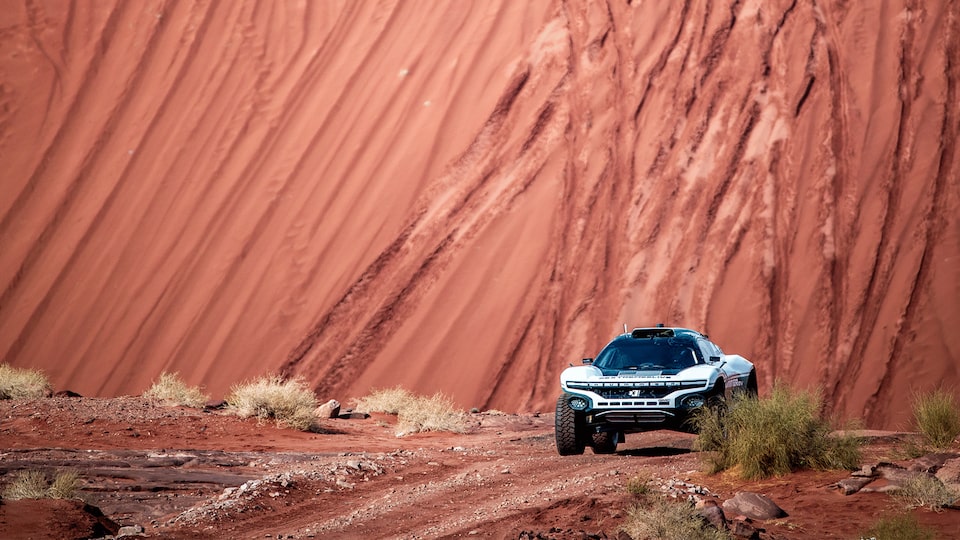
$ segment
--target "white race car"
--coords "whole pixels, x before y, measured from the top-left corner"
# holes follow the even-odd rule
[[[757,378],[753,364],[739,355],[727,355],[705,335],[690,329],[659,326],[650,328],[639,328],[616,337],[604,347],[596,358],[585,358],[582,366],[568,367],[560,376],[562,393],[556,403],[555,435],[558,452],[562,455],[582,454],[586,446],[590,446],[595,454],[613,453],[626,434],[661,429],[668,429],[691,432],[695,429],[689,420],[692,412],[704,406],[722,408],[728,398],[738,391],[757,396]]]

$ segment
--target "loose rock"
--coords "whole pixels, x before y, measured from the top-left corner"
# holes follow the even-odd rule
[[[315,416],[322,419],[337,418],[339,415],[341,406],[340,402],[334,399],[332,399],[316,408],[315,412]]]
[[[859,492],[866,485],[873,481],[873,478],[865,477],[852,477],[850,478],[842,479],[835,485],[842,494],[849,495]]]
[[[749,518],[763,520],[775,519],[787,516],[787,513],[769,498],[760,494],[749,492],[738,492],[733,498],[729,499],[722,504],[725,513],[744,515]]]
[[[722,508],[714,503],[704,505],[703,508],[699,510],[700,515],[715,527],[720,530],[726,530],[726,519]]]

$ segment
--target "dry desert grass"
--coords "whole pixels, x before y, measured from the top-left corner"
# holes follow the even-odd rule
[[[51,394],[51,385],[46,375],[40,371],[36,370],[12,367],[6,364],[0,364],[0,399],[13,399],[36,398],[47,396]]]
[[[63,471],[56,474],[52,482],[49,482],[46,474],[38,470],[25,470],[17,473],[3,491],[3,498],[9,500],[32,499],[42,499],[46,498],[57,499],[67,499],[74,498],[80,486],[80,477],[75,471]]]
[[[676,539],[693,540],[727,540],[732,537],[726,532],[706,522],[697,509],[690,502],[669,499],[658,495],[649,500],[642,501],[628,510],[627,518],[620,528],[632,538],[641,539],[672,540]]]
[[[356,400],[356,409],[365,412],[377,412],[397,415],[396,436],[401,437],[409,434],[428,431],[441,431],[457,433],[465,433],[469,425],[467,414],[456,407],[450,398],[438,392],[430,397],[416,395],[400,387],[377,390],[362,398]]]
[[[953,504],[960,496],[960,494],[945,485],[935,477],[919,474],[909,479],[895,492],[896,496],[903,500],[907,509],[925,507],[934,511],[940,511],[946,506]]]
[[[172,373],[162,372],[158,380],[141,396],[148,399],[159,401],[168,405],[202,408],[210,397],[205,395],[199,387],[190,387],[180,378],[178,373]]]
[[[935,540],[936,532],[930,528],[922,526],[914,516],[907,514],[882,517],[878,522],[859,536],[863,540]]]
[[[919,431],[930,444],[938,449],[944,449],[950,446],[960,433],[960,407],[956,402],[953,394],[941,389],[928,393],[915,395],[913,406],[914,421]]]
[[[317,406],[316,396],[303,379],[284,379],[278,376],[268,376],[246,383],[234,386],[226,399],[229,409],[239,416],[246,418],[255,417],[261,420],[275,420],[278,425],[308,431],[316,427],[316,419],[315,410]]]

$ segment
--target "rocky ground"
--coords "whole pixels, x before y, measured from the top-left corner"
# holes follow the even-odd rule
[[[647,479],[654,490],[724,508],[728,523],[744,533],[771,539],[812,538],[856,538],[882,516],[905,512],[906,501],[887,492],[909,475],[939,473],[941,479],[960,475],[960,446],[944,454],[907,460],[905,448],[918,440],[909,433],[867,432],[863,471],[808,471],[762,481],[744,481],[729,473],[711,475],[701,472],[700,455],[692,450],[693,436],[662,431],[630,436],[615,455],[558,456],[553,445],[553,414],[506,415],[494,412],[471,414],[474,427],[468,434],[430,433],[396,438],[390,416],[324,420],[324,433],[305,433],[236,418],[221,411],[163,407],[137,398],[100,399],[56,397],[38,400],[0,402],[0,468],[4,484],[19,470],[76,471],[82,476],[81,501],[3,501],[0,505],[0,538],[75,538],[134,534],[154,538],[430,538],[453,537],[502,538],[616,538],[631,506],[640,500],[625,488],[633,478]],[[730,505],[739,492],[759,493],[787,512],[783,518],[750,519]],[[960,511],[911,509],[920,523],[935,529],[942,538],[960,537]]]

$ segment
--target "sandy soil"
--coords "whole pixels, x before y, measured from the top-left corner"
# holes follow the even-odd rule
[[[0,402],[0,468],[6,478],[20,469],[77,470],[83,476],[82,498],[118,525],[140,525],[150,538],[435,538],[454,537],[579,539],[589,535],[614,539],[635,498],[624,487],[631,478],[648,477],[654,487],[681,480],[708,489],[707,498],[722,501],[741,490],[768,494],[790,514],[786,519],[754,523],[766,538],[854,538],[883,515],[898,512],[902,504],[881,492],[844,496],[828,488],[848,472],[804,472],[762,481],[744,482],[729,474],[709,475],[700,472],[699,454],[691,451],[692,435],[660,431],[631,436],[615,455],[557,456],[553,441],[552,414],[523,415],[473,414],[474,428],[467,434],[430,433],[395,438],[390,416],[379,415],[363,420],[330,419],[322,424],[327,433],[302,433],[229,416],[219,411],[161,407],[136,399],[55,398],[23,402]],[[89,514],[60,502],[4,501],[0,506],[0,538],[70,538],[89,527]],[[910,434],[870,433],[865,460],[891,460]],[[943,539],[960,535],[958,511],[916,511],[918,520],[937,529]]]
[[[422,395],[444,390],[462,406],[527,413],[552,407],[560,370],[597,350],[622,327],[666,323],[704,330],[726,349],[757,362],[762,391],[780,379],[823,389],[830,410],[874,428],[901,429],[908,425],[905,404],[917,390],[960,386],[960,161],[956,155],[960,113],[960,3],[951,0],[854,2],[738,1],[351,1],[0,1],[0,361],[43,369],[57,386],[93,396],[139,395],[166,369],[221,398],[238,381],[273,372],[304,376],[324,399],[364,395],[372,388],[400,384]]]

